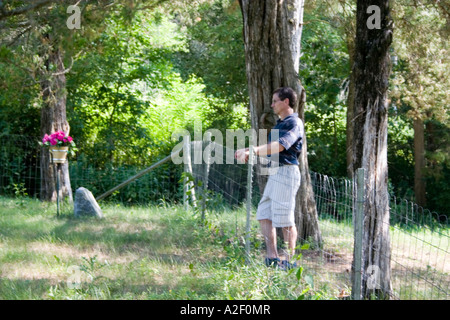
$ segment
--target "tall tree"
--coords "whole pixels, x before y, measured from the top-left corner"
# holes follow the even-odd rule
[[[303,121],[306,95],[299,79],[300,45],[303,23],[303,12],[304,0],[240,0],[244,27],[244,40],[249,97],[252,128],[258,131],[262,129],[270,129],[276,124],[276,116],[271,109],[272,94],[275,89],[282,86],[289,86],[295,90],[299,98],[295,110]],[[305,136],[300,162],[300,169],[302,182],[297,197],[296,219],[298,230],[298,238],[303,239],[310,239],[319,246],[322,242],[321,234],[319,229],[316,205],[310,177],[307,156],[307,145]],[[264,187],[264,181],[259,181],[260,187]]]
[[[66,117],[66,79],[62,48],[55,44],[49,46],[45,46],[49,51],[43,54],[44,58],[44,66],[41,70],[41,89],[43,104],[41,110],[41,138],[46,134],[50,134],[57,131],[63,131],[68,135],[70,131],[70,127]],[[48,152],[41,152],[41,182],[41,187],[40,198],[44,201],[55,201],[57,191],[54,183],[56,174],[60,174],[61,187],[60,188],[61,196],[67,196],[72,203],[72,192],[67,161],[63,164],[60,172],[56,171],[54,166],[50,165],[51,160]],[[42,40],[48,43],[51,41],[50,35],[43,35]]]
[[[425,207],[427,203],[426,172],[427,154],[435,151],[431,145],[427,146],[425,135],[434,135],[429,129],[430,119],[444,124],[448,123],[449,115],[448,108],[450,97],[447,92],[450,81],[448,74],[449,64],[448,36],[450,16],[449,5],[435,0],[418,0],[411,4],[407,1],[396,1],[395,19],[398,31],[394,40],[393,46],[396,57],[398,61],[398,65],[395,70],[395,77],[392,88],[392,100],[398,105],[407,110],[407,116],[413,121],[414,137],[414,184],[415,202],[419,205]]]
[[[66,117],[66,93],[65,86],[66,80],[65,76],[66,72],[64,65],[64,54],[60,31],[65,30],[69,31],[66,24],[67,16],[66,9],[71,1],[65,1],[59,6],[50,1],[43,0],[30,3],[19,1],[0,1],[1,44],[14,48],[14,53],[25,56],[34,56],[34,63],[30,66],[30,76],[40,86],[41,108],[41,136],[61,129],[68,134],[70,129]],[[56,191],[54,166],[50,166],[50,158],[48,152],[41,152],[41,200],[56,201]],[[72,201],[72,193],[67,162],[61,166],[61,192]]]
[[[116,13],[126,18],[130,18],[136,10],[150,10],[166,0],[121,0],[116,2],[107,0],[90,1],[86,0],[41,0],[30,3],[25,1],[5,1],[0,1],[0,26],[2,45],[17,46],[22,50],[15,50],[20,54],[33,56],[35,64],[29,73],[41,87],[41,135],[58,130],[62,130],[69,134],[70,127],[66,117],[66,74],[71,70],[64,65],[68,61],[72,61],[78,52],[94,48],[90,47],[91,40],[101,33],[102,29],[101,23],[107,14],[115,9]],[[47,152],[42,152],[41,159],[41,200],[53,202],[56,198],[55,173]],[[62,195],[72,198],[72,193],[67,163],[62,166],[61,175]]]
[[[387,111],[388,107],[387,98],[388,82],[390,71],[390,57],[388,52],[393,36],[393,23],[390,15],[389,0],[357,0],[355,52],[353,70],[353,74],[355,82],[354,92],[353,127],[354,136],[353,145],[353,170],[360,168],[365,168],[365,187],[363,245],[362,270],[371,270],[375,271],[376,284],[372,283],[373,277],[362,277],[362,292],[364,297],[369,297],[372,293],[382,298],[389,298],[391,291],[391,286],[389,218],[388,174],[387,157]]]

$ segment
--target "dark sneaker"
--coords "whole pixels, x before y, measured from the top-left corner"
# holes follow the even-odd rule
[[[297,265],[295,261],[292,263],[290,263],[290,262],[286,260],[282,260],[281,262],[280,269],[287,271],[293,269],[297,267]]]
[[[280,260],[279,258],[265,258],[265,265],[268,267],[273,267],[275,268],[279,266]]]

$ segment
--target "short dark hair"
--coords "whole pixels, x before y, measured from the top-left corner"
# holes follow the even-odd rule
[[[288,87],[280,87],[273,92],[273,94],[277,94],[280,99],[281,100],[285,100],[287,97],[289,100],[289,104],[291,108],[294,108],[296,104],[297,99],[297,95],[295,91],[292,88]]]

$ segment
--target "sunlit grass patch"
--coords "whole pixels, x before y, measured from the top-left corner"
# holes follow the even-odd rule
[[[208,214],[203,222],[191,209],[187,212],[177,206],[129,206],[101,204],[105,218],[76,218],[68,211],[57,217],[53,207],[35,200],[26,200],[16,203],[13,198],[0,200],[0,299],[295,299],[300,296],[304,298],[333,298],[319,288],[314,288],[293,273],[266,268],[262,262],[262,247],[256,223],[252,224],[252,256],[246,258],[244,250],[245,235],[245,210],[241,208]],[[309,295],[302,294],[307,287]],[[250,264],[244,263],[250,257]]]

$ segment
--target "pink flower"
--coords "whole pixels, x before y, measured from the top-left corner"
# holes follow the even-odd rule
[[[44,144],[50,140],[50,136],[49,138],[48,134],[45,134],[42,140],[42,141]]]
[[[42,144],[43,146],[47,145],[56,146],[58,145],[63,146],[68,146],[75,147],[75,145],[73,141],[73,138],[67,135],[64,131],[60,130],[53,133],[51,135],[45,134],[43,138],[42,139]]]
[[[52,134],[51,137],[53,139],[58,139],[59,135],[59,132],[56,132]]]

